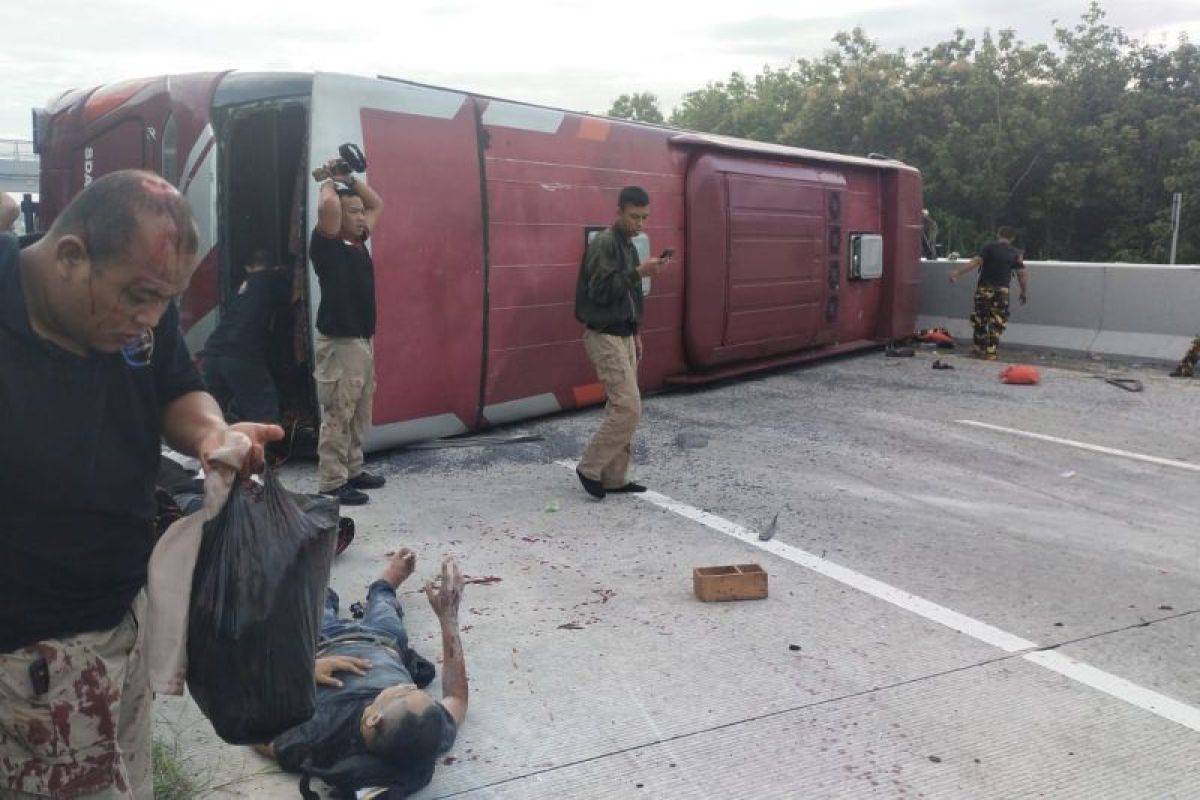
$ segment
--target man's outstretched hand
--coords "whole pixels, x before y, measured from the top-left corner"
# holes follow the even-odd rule
[[[462,595],[464,580],[461,570],[455,560],[451,557],[446,557],[443,561],[440,575],[437,579],[426,583],[424,589],[426,595],[432,608],[439,619],[456,619]]]

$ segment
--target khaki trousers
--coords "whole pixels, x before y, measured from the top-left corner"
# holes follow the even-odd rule
[[[586,477],[601,481],[607,489],[620,488],[628,482],[628,473],[631,457],[631,443],[639,422],[642,408],[640,392],[637,381],[637,356],[634,336],[614,336],[587,329],[584,335],[584,346],[607,395],[606,412],[603,422],[591,439],[577,468]]]
[[[0,654],[0,799],[49,798],[68,800],[151,800],[153,793],[151,741],[153,700],[143,650],[146,594],[141,592],[117,628],[36,643],[11,653]],[[47,693],[35,695],[29,666],[40,659],[45,659],[49,677]]]
[[[319,472],[319,492],[335,490],[363,471],[363,441],[372,421],[372,409],[375,386],[372,342],[368,339],[324,336],[318,333],[315,340],[315,377],[322,418],[318,446]]]

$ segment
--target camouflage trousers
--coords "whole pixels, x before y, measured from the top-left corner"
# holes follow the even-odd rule
[[[974,299],[974,311],[970,317],[970,321],[973,327],[973,341],[976,349],[990,358],[997,355],[999,341],[1005,330],[1010,316],[1009,303],[1009,288],[981,285],[976,288]]]
[[[628,482],[632,440],[640,420],[642,408],[637,378],[637,359],[635,337],[610,335],[587,329],[584,336],[585,349],[605,390],[607,400],[604,420],[589,442],[578,465],[579,472],[589,478],[601,481],[606,489],[620,488]]]
[[[1200,337],[1196,337],[1192,342],[1189,349],[1182,358],[1180,363],[1172,374],[1174,377],[1193,377],[1197,361],[1200,360]]]
[[[0,656],[0,799],[48,798],[103,800],[150,800],[153,796],[151,743],[152,699],[143,651],[146,594],[141,593],[117,628],[43,641]],[[29,667],[40,659],[45,659],[49,678],[47,692],[36,695]]]
[[[375,389],[372,341],[368,339],[341,337],[327,337],[318,333],[315,342],[315,376],[318,400],[321,410],[321,423],[318,446],[319,472],[319,492],[335,490],[363,471],[363,442],[372,420],[373,395]]]

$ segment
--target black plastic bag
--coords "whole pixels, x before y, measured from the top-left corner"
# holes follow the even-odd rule
[[[187,683],[191,694],[220,737],[231,744],[267,743],[284,731],[311,718],[315,708],[314,662],[323,604],[338,531],[338,503],[331,498],[287,492],[270,471],[265,472],[262,486],[244,481],[235,486],[221,513],[205,524],[192,584],[187,646]]]

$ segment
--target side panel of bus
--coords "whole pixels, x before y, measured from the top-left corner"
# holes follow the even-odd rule
[[[609,226],[616,220],[619,191],[626,185],[640,185],[651,194],[650,215],[643,245],[650,254],[674,247],[677,257],[672,267],[650,283],[642,332],[646,354],[639,373],[644,389],[662,387],[666,376],[686,370],[681,346],[684,239],[683,154],[672,151],[662,130],[496,100],[480,100],[481,125],[486,146],[487,218],[489,241],[489,297],[484,418],[493,424],[601,401],[604,397],[582,346],[583,325],[573,317],[576,280],[589,232]]]

